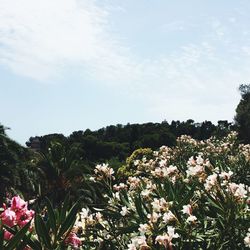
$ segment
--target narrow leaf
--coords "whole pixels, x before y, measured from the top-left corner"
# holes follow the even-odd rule
[[[5,249],[6,250],[12,250],[16,248],[17,246],[21,241],[24,237],[30,226],[31,221],[28,223],[15,234],[9,241]]]
[[[51,248],[51,244],[50,237],[45,224],[41,216],[40,215],[36,215],[35,218],[35,225],[36,231],[39,237],[43,242],[47,248]]]
[[[78,211],[79,206],[79,202],[80,201],[76,202],[70,210],[65,220],[62,224],[58,234],[58,238],[61,238],[63,234],[72,228],[74,224],[76,219],[76,215]]]
[[[49,199],[46,196],[45,200],[48,212],[48,222],[53,233],[55,235],[57,230],[56,223],[56,217],[51,203]]]

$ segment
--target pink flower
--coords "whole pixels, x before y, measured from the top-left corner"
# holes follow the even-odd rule
[[[13,236],[13,234],[5,230],[4,233],[4,240],[10,240]]]
[[[65,244],[72,246],[74,248],[79,248],[81,244],[81,240],[80,239],[76,234],[76,233],[71,232],[68,236],[65,241]]]
[[[0,218],[3,224],[8,226],[11,227],[15,225],[16,223],[16,213],[9,208],[5,210],[1,213]]]
[[[18,225],[21,227],[25,226],[34,216],[34,211],[32,210],[22,209],[24,210],[17,211],[16,216],[16,220]]]
[[[11,203],[11,209],[14,211],[22,209],[27,209],[27,202],[25,202],[22,198],[21,200],[20,196],[16,196],[12,198]]]

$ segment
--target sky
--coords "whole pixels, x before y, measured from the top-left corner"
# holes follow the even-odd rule
[[[23,145],[32,136],[39,136],[52,133],[62,133],[67,136],[74,131],[89,129],[94,130],[110,125],[133,123],[156,122],[193,119],[197,122],[209,120],[215,123],[219,120],[233,121],[235,110],[240,99],[238,88],[239,84],[250,83],[250,0],[244,0],[126,0],[0,0],[0,124],[11,128],[7,132],[10,137]]]

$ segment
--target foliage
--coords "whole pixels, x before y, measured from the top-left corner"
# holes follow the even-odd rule
[[[68,147],[77,143],[81,157],[88,161],[89,166],[93,166],[98,163],[108,161],[113,158],[119,159],[119,161],[123,161],[137,149],[140,148],[151,148],[154,150],[158,148],[162,145],[173,146],[176,144],[176,138],[181,135],[185,134],[197,139],[207,139],[213,135],[222,137],[228,134],[232,128],[232,124],[226,121],[218,121],[218,125],[214,125],[209,121],[205,121],[201,123],[196,123],[190,119],[184,122],[177,121],[157,123],[132,124],[122,125],[121,124],[108,126],[95,131],[88,129],[84,131],[75,131],[68,137],[66,137],[61,134],[54,134],[37,137],[31,137],[29,141],[26,143],[28,147],[35,148],[42,152],[46,152],[50,146],[51,142],[57,142]],[[41,143],[37,146],[37,141]]]
[[[190,119],[185,122],[173,121],[170,125],[165,121],[161,123],[132,124],[111,126],[94,131],[89,130],[73,132],[69,137],[59,134],[52,134],[39,137],[31,137],[27,145],[32,150],[29,150],[29,160],[17,162],[21,165],[20,174],[10,176],[21,176],[24,181],[20,183],[20,191],[27,197],[31,197],[35,195],[42,201],[45,196],[49,196],[53,203],[60,203],[67,192],[70,190],[75,197],[84,196],[87,203],[98,203],[102,202],[101,194],[103,190],[100,186],[96,187],[88,183],[89,175],[93,170],[96,164],[101,162],[110,163],[115,170],[119,169],[118,176],[128,176],[133,174],[133,164],[126,164],[125,160],[130,155],[138,148],[151,148],[153,151],[162,145],[172,146],[176,145],[176,137],[184,133],[198,139],[205,139],[215,134],[221,137],[227,135],[232,128],[232,124],[225,121],[219,121],[217,126],[208,121],[197,123]],[[12,183],[11,187],[17,187],[17,185]],[[31,176],[31,178],[24,178],[27,176]]]
[[[246,85],[240,85],[239,89],[241,93],[241,99],[236,109],[236,113],[235,120],[238,130],[239,134],[239,138],[242,142],[246,143],[250,143],[250,84]]]
[[[67,196],[62,206],[54,210],[50,201],[50,200],[46,199],[46,208],[45,213],[42,217],[40,214],[36,214],[34,223],[35,225],[35,231],[37,235],[39,242],[40,243],[36,242],[38,249],[43,249],[45,248],[50,250],[55,249],[64,249],[68,242],[69,244],[73,243],[69,240],[70,235],[72,238],[72,234],[76,234],[72,230],[76,219],[76,215],[78,211],[79,207],[79,201],[72,206],[68,212],[68,210],[70,205],[69,201],[69,197]],[[78,240],[77,247],[80,243],[80,240]]]
[[[90,178],[92,188],[101,191],[102,197],[98,203],[79,201],[72,204],[68,195],[63,203],[54,203],[46,198],[37,209],[36,214],[28,208],[27,202],[18,197],[13,197],[10,207],[4,206],[0,215],[0,243],[1,249],[52,249],[101,249],[126,249],[130,250],[143,249],[153,250],[168,249],[222,249],[245,249],[250,246],[250,211],[250,189],[248,185],[250,181],[250,145],[237,144],[237,133],[231,133],[226,137],[220,140],[213,138],[203,141],[199,141],[187,136],[178,137],[175,147],[162,146],[159,150],[141,149],[137,150],[127,159],[126,166],[129,172],[132,168],[132,176],[127,176],[127,172],[120,172],[121,177],[126,183],[118,182],[116,172],[107,164],[98,164]],[[61,155],[54,158],[60,161]],[[82,209],[78,212],[81,204]]]
[[[17,193],[21,191],[29,196],[33,195],[37,191],[35,187],[36,185],[36,168],[32,164],[33,152],[28,149],[23,147],[14,141],[9,138],[5,132],[6,128],[0,125],[0,180],[0,205],[3,201],[3,197],[6,197],[6,194],[13,193],[13,192]]]
[[[18,196],[12,197],[11,205],[8,209],[5,205],[0,216],[0,248],[4,250],[20,249],[31,250],[39,250],[46,249],[50,250],[57,249],[68,249],[68,245],[73,248],[81,246],[81,241],[73,230],[73,227],[76,220],[76,216],[79,209],[79,201],[72,205],[73,206],[69,209],[70,205],[69,196],[66,196],[65,200],[60,208],[54,209],[49,199],[46,198],[45,207],[42,213],[37,213],[34,217],[34,211],[27,208],[27,203]]]
[[[222,140],[218,140],[214,138],[204,141],[198,141],[184,135],[178,139],[176,147],[172,148],[164,146],[158,151],[154,151],[152,158],[146,160],[142,158],[135,164],[137,168],[134,176],[128,177],[127,183],[121,183],[110,186],[113,179],[111,174],[113,169],[106,165],[96,168],[94,182],[101,182],[110,190],[106,193],[107,205],[101,209],[91,207],[87,208],[81,218],[83,234],[83,239],[93,247],[86,247],[82,249],[96,249],[100,245],[104,249],[228,249],[245,249],[250,242],[248,230],[250,223],[249,202],[249,194],[250,190],[248,186],[250,175],[250,145],[238,145],[236,141],[236,134],[232,133]]]
[[[153,150],[149,148],[142,148],[135,150],[126,160],[126,164],[119,168],[117,173],[121,178],[124,177],[132,176],[135,174],[136,168],[136,163],[137,163],[139,159],[145,159],[145,161],[150,158],[151,158],[153,154]]]
[[[51,141],[48,148],[42,152],[41,150],[37,152],[36,162],[37,168],[40,169],[44,176],[44,180],[43,185],[41,188],[43,196],[49,196],[55,202],[61,202],[65,196],[67,192],[81,188],[81,186],[85,184],[87,175],[91,172],[81,155],[78,144],[74,144],[69,146],[56,141]]]

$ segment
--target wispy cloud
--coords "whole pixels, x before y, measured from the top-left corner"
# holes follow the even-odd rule
[[[172,105],[179,111],[183,105],[187,105],[191,113],[203,107],[208,110],[216,111],[216,105],[223,107],[229,105],[236,90],[236,86],[250,78],[248,71],[250,66],[249,49],[248,44],[250,37],[246,27],[238,25],[238,18],[230,15],[226,18],[226,22],[217,17],[206,18],[202,20],[202,16],[189,19],[188,23],[183,20],[165,24],[165,32],[192,32],[193,38],[184,45],[180,46],[156,59],[140,57],[130,50],[129,45],[123,45],[118,36],[109,28],[109,8],[100,7],[96,1],[86,0],[0,0],[0,63],[17,74],[33,78],[40,81],[45,81],[61,75],[67,66],[74,65],[81,67],[94,79],[107,83],[118,84],[125,87],[130,94],[147,100],[150,112],[163,114],[167,105]],[[223,91],[227,91],[229,99],[223,95]],[[205,98],[210,105],[203,105]],[[239,68],[239,59],[241,64]]]
[[[115,61],[118,65],[124,60],[120,54],[122,49],[115,41],[107,30],[107,11],[98,7],[93,1],[85,0],[80,1],[76,0],[45,0],[41,1],[25,0],[0,0],[0,58],[2,64],[7,65],[10,69],[19,74],[41,80],[48,79],[63,70],[65,65],[74,64],[80,64],[84,67],[89,67],[89,71],[98,69],[105,72],[107,68],[112,67]]]

